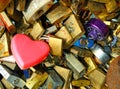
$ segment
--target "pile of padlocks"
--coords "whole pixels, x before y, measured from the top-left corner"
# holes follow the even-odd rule
[[[120,0],[0,0],[0,89],[120,89]]]

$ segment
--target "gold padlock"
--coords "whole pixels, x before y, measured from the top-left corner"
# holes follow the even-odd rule
[[[73,40],[72,36],[70,34],[65,26],[61,27],[61,29],[54,35],[56,36],[62,39],[63,39],[63,48],[66,48],[69,44],[70,46],[70,44]]]
[[[62,51],[63,47],[62,49],[63,45],[62,47],[63,44],[62,39],[61,39],[54,37],[49,37],[49,45],[51,49],[50,52],[52,55],[58,56],[62,56]]]
[[[34,73],[33,74],[30,79],[27,80],[26,85],[29,89],[36,89],[40,87],[46,80],[48,78],[48,74],[46,72],[42,74],[38,74]]]
[[[70,16],[64,23],[72,37],[74,39],[72,43],[70,44],[72,44],[85,33],[84,27],[83,26],[79,19],[77,18],[78,17],[73,14],[70,15]]]
[[[43,34],[45,30],[44,29],[41,23],[39,22],[35,22],[33,25],[32,32],[31,30],[30,35],[34,38],[32,39],[37,39],[39,37],[40,38]]]
[[[65,80],[65,82],[62,89],[69,89],[70,82],[72,75],[72,71],[66,68],[61,67],[59,66],[55,66],[54,68],[57,73]]]
[[[27,9],[23,12],[23,14],[25,17],[27,21],[31,23],[37,19],[42,15],[53,5],[53,1],[51,0],[32,0],[29,5]]]
[[[24,11],[25,10],[26,0],[18,0],[17,3],[16,9],[19,11]]]
[[[49,20],[51,24],[56,23],[58,23],[62,21],[68,17],[72,12],[70,8],[67,7],[62,5],[63,4],[59,4],[58,6],[51,11],[46,15]]]
[[[94,70],[87,75],[91,82],[92,86],[96,88],[97,89],[101,89],[101,87],[105,84],[105,80],[106,76],[105,73],[100,69],[98,68]]]
[[[86,74],[87,74],[96,69],[97,67],[97,66],[94,60],[92,59],[94,58],[89,57],[85,57],[84,60],[87,64],[88,68],[87,66],[87,70]]]
[[[95,14],[96,15],[100,14],[101,13],[106,12],[106,7],[105,9],[104,3],[100,3],[92,1],[89,1],[87,5],[91,12]]]
[[[8,55],[10,55],[9,48],[9,43],[10,39],[8,38],[8,34],[5,32],[0,39],[0,57],[10,56]]]
[[[107,12],[110,13],[116,10],[118,7],[116,0],[109,0],[109,2],[105,4]]]

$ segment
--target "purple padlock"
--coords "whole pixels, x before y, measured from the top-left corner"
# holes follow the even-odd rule
[[[95,18],[93,18],[89,20],[91,21],[87,22],[86,27],[86,28],[88,36],[90,39],[99,40],[99,41],[104,39],[109,33],[109,29],[108,29],[107,25],[100,20]]]

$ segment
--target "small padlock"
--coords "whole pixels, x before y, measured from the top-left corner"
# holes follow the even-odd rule
[[[78,79],[83,76],[83,75],[85,72],[85,67],[75,56],[71,53],[67,54],[69,53],[66,53],[65,56],[67,62],[67,66],[74,72],[74,77],[73,75],[74,79]]]
[[[16,28],[15,27],[7,15],[5,11],[4,11],[0,13],[0,17],[5,25],[7,29],[10,33],[14,33]]]
[[[42,1],[36,0],[32,0],[27,8],[23,13],[23,14],[28,22],[33,23],[33,21],[34,21],[40,17],[42,15],[53,5],[53,1],[51,0],[47,0],[43,1],[43,0]]]
[[[25,9],[26,4],[26,0],[20,0],[16,2],[17,4],[16,9],[19,11],[24,11]]]
[[[70,52],[71,52],[76,55],[82,57],[93,57],[93,53],[91,51],[87,49],[84,49],[74,46],[71,48],[70,47]]]
[[[58,66],[55,66],[54,68],[57,73],[65,80],[65,82],[62,89],[69,89],[70,81],[72,77],[72,71],[66,68]]]
[[[63,80],[59,77],[61,76],[57,76],[59,75],[53,70],[49,70],[49,74],[48,78],[42,87],[39,88],[42,89],[62,89],[63,84]]]
[[[62,47],[63,44],[62,39],[61,39],[54,37],[49,37],[49,42],[48,40],[49,44],[49,45],[51,49],[50,51],[52,55],[58,56],[62,56],[62,51],[63,47],[62,49],[63,45]]]
[[[41,37],[43,34],[45,30],[44,29],[41,23],[39,22],[35,22],[33,25],[32,32],[31,30],[30,35],[34,38],[32,39],[37,39]]]
[[[64,23],[72,37],[73,37],[74,40],[81,37],[85,32],[85,31],[82,24],[78,18],[76,18],[78,17],[73,14],[70,15],[70,16]]]
[[[48,76],[49,75],[45,72],[46,73],[40,74],[33,73],[33,74],[30,79],[27,80],[26,85],[29,89],[37,89],[47,80]]]
[[[92,57],[85,57],[84,60],[87,65],[87,70],[86,74],[90,73],[92,71],[97,68],[97,65]]]
[[[70,34],[65,26],[61,27],[60,30],[54,35],[56,36],[62,39],[63,39],[63,48],[67,48],[68,44],[69,46],[70,44],[73,40],[72,36]]]
[[[118,7],[116,0],[109,0],[109,2],[105,4],[107,12],[110,13],[111,13],[117,9]]]
[[[5,32],[0,39],[0,57],[10,56],[8,55],[10,55],[9,44],[10,39],[8,38],[8,34]]]
[[[101,88],[105,83],[105,77],[106,79],[105,73],[100,69],[98,68],[92,71],[87,75],[90,80],[93,87],[95,87],[95,89],[101,89]]]
[[[70,8],[67,7],[62,5],[63,4],[59,4],[58,6],[51,11],[46,15],[49,20],[51,24],[56,23],[58,23],[62,21],[68,17],[72,12]]]

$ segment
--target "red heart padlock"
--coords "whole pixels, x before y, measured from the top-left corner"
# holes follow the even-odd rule
[[[32,40],[27,36],[23,34],[19,34],[15,35],[12,39],[11,44],[11,50],[19,67],[22,69],[26,69],[36,65],[40,63],[45,60],[46,56],[47,57],[49,53],[50,48],[49,50],[49,45],[43,41],[34,41]]]

